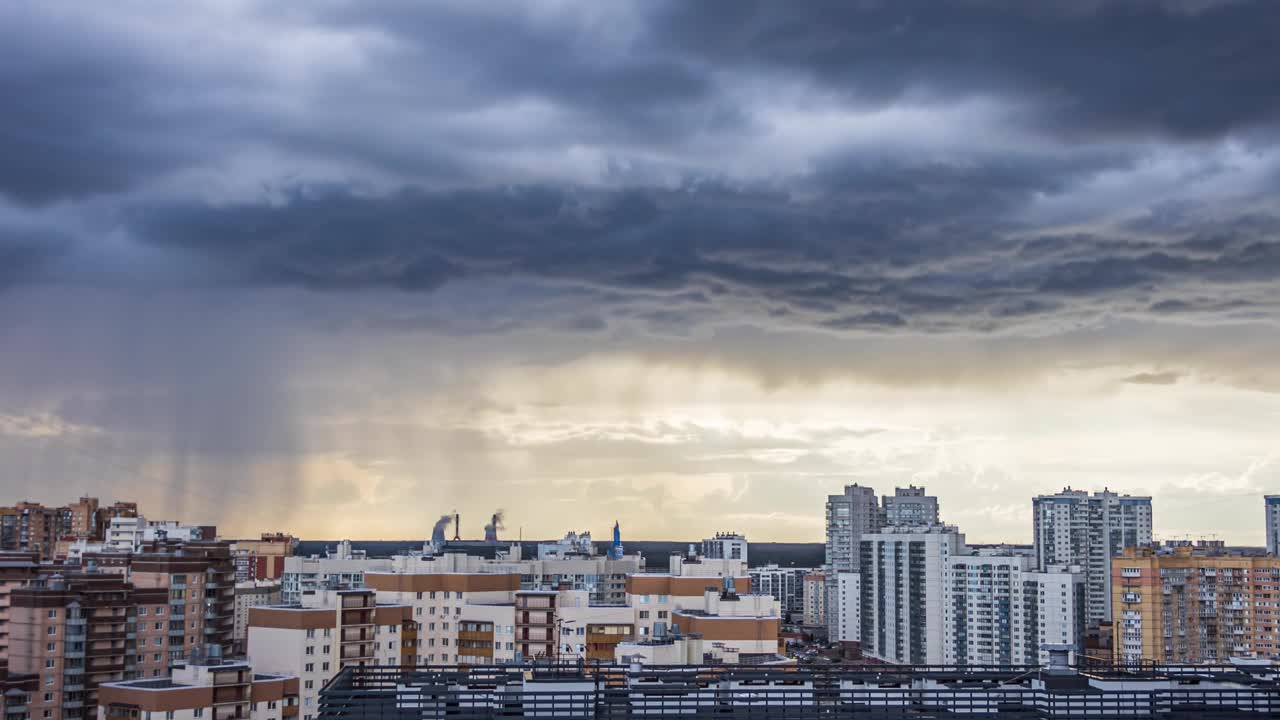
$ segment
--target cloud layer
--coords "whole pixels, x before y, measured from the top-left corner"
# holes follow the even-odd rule
[[[1095,373],[1106,397],[1147,390],[1187,399],[1209,386],[1266,415],[1250,394],[1280,388],[1269,362],[1280,304],[1280,162],[1276,149],[1279,9],[1266,0],[1101,1],[1048,5],[999,0],[810,2],[440,2],[326,0],[299,8],[255,1],[170,4],[135,0],[110,6],[13,3],[0,8],[0,93],[9,100],[0,133],[0,330],[13,350],[0,355],[3,455],[23,470],[23,487],[87,482],[71,456],[112,456],[116,487],[133,488],[144,469],[183,499],[208,479],[248,492],[271,474],[290,492],[364,502],[416,490],[446,510],[486,476],[523,483],[528,449],[493,427],[485,378],[516,368],[611,367],[615,357],[701,371],[681,382],[725,382],[740,375],[802,404],[796,385],[852,381],[905,393],[940,386],[1040,397],[1060,373]],[[701,465],[644,454],[653,473],[606,468],[617,428],[636,427],[625,394],[589,421],[533,415],[538,434],[570,433],[555,454],[579,460],[542,475],[567,498],[572,482],[627,488],[717,487],[767,533],[771,496],[743,483],[752,463],[825,457],[832,439],[818,431],[780,445],[721,444],[695,422]],[[1278,449],[1253,434],[1214,471],[1226,476]],[[844,454],[806,498],[877,466]],[[69,457],[57,450],[61,427],[96,427]],[[396,441],[358,447],[350,427],[384,428]],[[403,469],[411,455],[421,468],[458,463],[439,484]],[[1041,486],[1022,463],[997,468],[1010,483]],[[458,415],[447,422],[421,417],[445,397]],[[884,477],[933,472],[920,457]],[[460,437],[475,443],[474,458],[448,458]],[[1151,416],[1152,433],[1178,419]],[[387,403],[372,388],[414,400]],[[941,401],[911,393],[921,408]]]

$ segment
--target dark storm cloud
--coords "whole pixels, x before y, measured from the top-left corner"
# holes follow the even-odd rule
[[[779,3],[764,0],[668,3],[654,33],[675,50],[716,66],[734,66],[801,74],[862,103],[890,104],[913,92],[940,101],[987,95],[1008,96],[1029,104],[1034,122],[1070,134],[1094,132],[1162,133],[1189,138],[1219,136],[1234,129],[1262,126],[1278,119],[1280,96],[1271,90],[1280,74],[1280,55],[1270,50],[1280,27],[1280,8],[1268,0],[1193,3],[1160,1],[1031,3],[1014,0],[882,0]]]
[[[57,223],[81,212],[74,247],[0,240],[0,284],[84,281],[96,265],[84,259],[105,233],[162,253],[165,263],[126,263],[142,288],[176,264],[204,283],[242,288],[288,286],[319,292],[387,290],[424,294],[479,281],[506,281],[571,298],[545,325],[597,333],[624,318],[666,333],[705,323],[740,321],[841,331],[1002,330],[1046,322],[1085,322],[1114,313],[1205,316],[1267,311],[1275,301],[1258,288],[1280,274],[1274,210],[1209,203],[1196,208],[1137,193],[1095,200],[1058,226],[1036,215],[1042,205],[1086,195],[1100,178],[1140,174],[1173,153],[1181,167],[1169,185],[1217,182],[1238,172],[1204,140],[1264,126],[1274,117],[1278,56],[1268,46],[1280,12],[1267,2],[1030,4],[1000,1],[524,5],[429,4],[383,0],[299,6],[197,4],[162,24],[134,6],[82,19],[33,7],[1,10],[0,36],[13,59],[0,70],[0,92],[15,100],[0,120],[0,192]],[[964,117],[936,120],[942,145],[882,127],[896,142],[858,144],[836,131],[782,171],[776,168],[805,137],[814,97],[851,116],[897,105],[943,111],[949,102],[976,98],[1010,108],[1010,127],[972,129],[977,134],[1023,131],[1004,145],[943,127]],[[413,329],[437,322],[424,314],[402,313],[369,324]],[[517,312],[492,314],[475,325],[504,331],[523,322]],[[79,258],[78,274],[57,274],[62,257]],[[1271,186],[1243,190],[1250,202],[1277,188]],[[788,132],[776,110],[801,118]],[[784,97],[797,87],[813,95],[799,102]]]
[[[1255,215],[1209,252],[1197,241],[1207,230],[1191,226],[1170,236],[1086,234],[1019,237],[1019,224],[1008,217],[1034,194],[1048,192],[1081,169],[1043,160],[1012,183],[1002,167],[993,172],[881,167],[881,173],[829,189],[805,180],[817,194],[798,199],[781,193],[719,185],[616,191],[539,187],[439,192],[409,189],[388,195],[366,195],[336,186],[294,189],[286,201],[232,206],[180,205],[135,211],[132,226],[148,243],[189,252],[246,285],[297,285],[312,289],[388,289],[431,292],[449,283],[496,277],[541,282],[623,317],[639,318],[658,328],[733,318],[841,330],[994,330],[1061,317],[1095,318],[1108,311],[1135,313],[1174,311],[1169,299],[1153,302],[1152,297],[1212,288],[1223,311],[1249,307],[1259,284],[1280,277],[1280,220]]]

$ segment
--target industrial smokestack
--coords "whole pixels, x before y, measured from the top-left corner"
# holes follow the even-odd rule
[[[454,516],[454,526],[455,530],[454,541],[461,541],[460,534],[460,515],[455,509]]]
[[[503,510],[499,509],[492,515],[491,522],[484,527],[485,534],[484,539],[487,542],[498,542],[497,531],[505,528],[503,524],[504,514]]]
[[[445,530],[453,520],[454,516],[450,514],[444,514],[435,523],[432,530],[431,539],[431,544],[437,548],[442,548],[446,541]]]

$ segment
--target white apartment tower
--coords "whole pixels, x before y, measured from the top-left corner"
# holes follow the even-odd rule
[[[712,538],[702,540],[702,557],[709,559],[724,559],[741,560],[745,566],[748,561],[748,543],[746,538],[741,534],[730,532],[719,532]]]
[[[1031,556],[980,553],[972,555],[953,556],[948,564],[944,600],[945,635],[944,664],[998,666],[1047,664],[1049,654],[1041,649],[1046,645],[1068,646],[1077,652],[1081,650],[1084,626],[1085,575],[1082,566],[1054,567],[1038,572]]]
[[[1266,519],[1266,534],[1267,552],[1272,555],[1280,556],[1280,495],[1266,495],[1265,499]]]
[[[895,488],[895,494],[891,496],[884,496],[882,500],[883,524],[887,526],[926,526],[940,523],[937,497],[926,495],[923,487],[909,486],[905,488]]]
[[[1081,565],[1086,570],[1086,622],[1091,625],[1111,621],[1111,559],[1125,548],[1145,546],[1152,542],[1152,506],[1150,497],[1120,495],[1106,490],[1092,494],[1068,488],[1054,495],[1037,496],[1033,499],[1034,543],[1038,567]]]
[[[944,581],[951,558],[966,553],[964,537],[955,527],[936,525],[929,527],[888,527],[879,532],[863,534],[860,542],[859,561],[861,613],[861,646],[863,654],[891,663],[922,665],[941,665],[944,659]]]
[[[825,549],[826,617],[829,637],[838,636],[838,596],[837,577],[839,573],[859,572],[858,551],[862,534],[876,532],[881,528],[882,517],[877,496],[873,488],[856,485],[845,486],[843,494],[828,496],[826,507],[826,545]]]

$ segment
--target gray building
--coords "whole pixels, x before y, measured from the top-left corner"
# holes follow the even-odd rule
[[[1125,548],[1143,546],[1152,543],[1152,506],[1150,497],[1122,495],[1105,490],[1094,494],[1067,488],[1058,494],[1034,497],[1033,503],[1034,541],[1038,568],[1078,565],[1086,569],[1086,621],[1091,625],[1111,621],[1111,559]]]
[[[882,500],[883,524],[887,526],[926,526],[940,523],[937,497],[926,495],[923,487],[911,486],[905,488],[895,488],[895,494],[891,496],[884,496]]]
[[[1267,552],[1273,555],[1280,556],[1280,495],[1266,495],[1265,499],[1266,519],[1266,540]]]
[[[804,611],[804,577],[812,572],[812,568],[781,567],[776,564],[771,564],[760,567],[752,568],[748,571],[751,580],[751,591],[756,594],[767,594],[779,601],[782,613],[798,616]]]
[[[966,554],[964,535],[954,527],[934,525],[930,527],[886,527],[881,532],[864,534],[861,538],[859,552],[861,648],[864,655],[892,663],[923,665],[940,665],[944,662],[946,633],[945,584],[951,557]]]
[[[855,485],[845,486],[843,494],[829,495],[826,505],[826,523],[825,572],[828,635],[835,638],[838,628],[838,613],[833,611],[838,605],[838,592],[837,577],[839,573],[858,572],[858,551],[862,534],[876,532],[882,527],[882,517],[877,496],[873,488]]]

